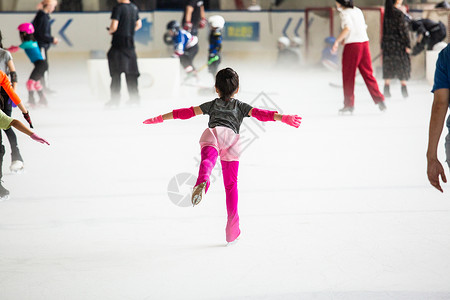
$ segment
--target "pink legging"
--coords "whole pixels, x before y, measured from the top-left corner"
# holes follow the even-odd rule
[[[238,197],[237,180],[239,164],[239,161],[227,161],[221,160],[224,184],[226,193],[226,201],[228,220],[227,218],[226,237],[227,242],[233,241],[240,235],[238,209]],[[213,146],[204,146],[201,150],[201,160],[198,178],[196,184],[197,185],[203,182],[207,182],[206,192],[208,190],[210,183],[210,176],[218,157],[218,152]]]

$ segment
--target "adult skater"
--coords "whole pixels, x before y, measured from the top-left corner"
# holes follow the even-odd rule
[[[44,75],[45,72],[48,68],[47,62],[43,57],[34,36],[35,29],[31,23],[22,23],[18,27],[20,38],[22,42],[19,47],[23,49],[26,53],[31,62],[35,65],[26,84],[29,96],[28,101],[28,105],[35,106],[35,102],[34,93],[37,92],[39,99],[39,105],[43,106],[47,106],[47,99],[42,85],[40,81]],[[10,47],[11,51],[17,51],[18,47],[14,46]]]
[[[183,29],[180,29],[180,24],[176,21],[172,20],[167,25],[168,34],[172,37],[172,41],[174,45],[174,53],[173,55],[180,58],[180,62],[183,67],[185,71],[188,75],[196,75],[196,70],[193,65],[193,61],[195,57],[198,52],[198,38],[187,31]]]
[[[427,152],[427,172],[428,178],[432,186],[442,192],[444,192],[440,184],[439,176],[441,177],[442,181],[446,183],[447,181],[444,170],[438,158],[437,151],[439,142],[444,125],[446,115],[449,107],[450,87],[450,45],[449,45],[440,52],[436,64],[434,83],[432,90],[434,97],[430,119],[428,147]],[[445,138],[446,162],[450,168],[450,116],[446,123],[449,132]]]
[[[186,3],[183,17],[182,22],[184,30],[189,31],[192,35],[197,36],[198,34],[198,29],[204,28],[207,24],[207,20],[205,16],[204,1],[196,0],[187,0]]]
[[[11,126],[24,133],[30,136],[34,140],[43,143],[50,144],[45,140],[38,136],[30,130],[21,122],[8,116],[2,111],[0,111],[0,129],[4,130],[10,128]],[[20,104],[21,103],[20,99],[14,91],[8,78],[6,74],[2,71],[0,71],[0,84],[1,86],[14,103]],[[3,156],[5,152],[4,146],[1,143],[0,148],[0,200],[6,200],[9,196],[9,191],[3,187],[2,182],[2,175],[3,175],[1,166],[3,162]],[[26,119],[30,124],[31,127],[31,122],[28,117]],[[1,102],[5,99],[0,99]]]
[[[432,50],[435,45],[445,39],[447,35],[447,31],[445,25],[441,21],[437,22],[429,19],[418,19],[414,20],[411,20],[411,30],[417,33],[417,42],[412,51],[412,55],[417,55],[422,52],[425,48],[428,50]]]
[[[344,107],[338,111],[342,113],[348,112],[352,113],[354,109],[354,91],[356,71],[358,68],[363,78],[368,89],[374,101],[378,106],[381,111],[387,110],[384,101],[384,97],[379,90],[377,82],[373,75],[373,71],[372,67],[368,36],[366,30],[367,26],[361,10],[353,5],[353,0],[337,0],[336,3],[337,8],[340,13],[341,23],[342,30],[333,45],[332,52],[336,53],[341,42],[345,44],[342,57],[342,69],[344,97]]]
[[[384,84],[384,96],[388,98],[391,97],[390,88],[391,79],[398,78],[401,83],[401,93],[404,98],[408,97],[407,86],[407,81],[410,77],[411,69],[411,64],[410,57],[411,49],[408,28],[405,15],[400,9],[402,6],[403,0],[385,0],[385,13],[383,23],[383,33],[381,46],[383,63],[382,64]]]
[[[203,104],[199,106],[175,110],[169,113],[145,120],[143,124],[153,124],[172,119],[188,119],[201,114],[206,114],[210,116],[208,126],[200,138],[201,154],[201,160],[198,178],[192,193],[192,205],[198,205],[207,191],[210,183],[210,176],[216,162],[218,155],[220,155],[226,194],[226,200],[228,219],[226,227],[226,239],[228,243],[233,243],[240,235],[238,210],[237,212],[238,199],[237,180],[240,153],[239,144],[239,130],[244,118],[251,116],[261,121],[281,121],[287,124],[298,128],[302,119],[296,115],[282,115],[274,111],[268,111],[255,108],[232,97],[239,91],[239,76],[233,69],[227,68],[219,71],[216,76],[215,87],[219,97],[212,101]]]
[[[113,8],[111,16],[111,22],[108,31],[112,36],[112,40],[111,47],[107,54],[111,81],[110,89],[111,93],[111,100],[105,104],[108,106],[118,106],[120,101],[121,79],[121,73],[125,73],[128,91],[130,99],[129,104],[139,104],[138,81],[139,73],[135,48],[134,39],[135,32],[142,27],[142,23],[139,17],[137,6],[130,2],[130,0],[117,0],[118,4]]]
[[[55,45],[59,43],[58,39],[51,34],[51,28],[50,15],[55,9],[58,3],[56,0],[44,0],[40,3],[42,8],[38,10],[34,19],[32,22],[35,31],[34,33],[34,37],[37,42],[41,52],[41,54],[47,65],[48,66],[48,50],[53,43]],[[45,73],[45,75],[41,79],[41,85],[47,90],[49,89],[48,68]]]
[[[11,77],[11,87],[15,90],[17,83],[17,75],[14,63],[10,52],[3,48],[1,30],[0,32],[0,70],[6,75]],[[18,172],[24,169],[23,159],[20,152],[17,141],[17,138],[12,128],[4,130],[9,141],[11,150],[11,161],[10,170],[13,172]],[[7,116],[11,117],[12,111],[12,100],[9,100],[9,96],[3,87],[1,88],[0,95],[0,99],[2,106],[2,110]],[[33,128],[28,111],[20,101],[19,103],[15,103],[22,112],[24,117],[29,123],[31,128]],[[2,165],[2,160],[4,153],[4,147],[0,145],[0,156],[2,157],[0,160],[0,169]],[[2,144],[2,136],[0,133],[0,144]]]
[[[224,18],[219,15],[216,15],[209,17],[208,22],[210,26],[209,44],[208,65],[208,69],[211,74],[215,77],[221,60],[222,38],[222,30],[224,26],[225,22]]]

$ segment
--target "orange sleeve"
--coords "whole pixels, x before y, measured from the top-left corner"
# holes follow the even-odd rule
[[[21,101],[17,94],[15,92],[7,76],[4,72],[0,70],[0,82],[2,87],[11,99],[17,106]]]

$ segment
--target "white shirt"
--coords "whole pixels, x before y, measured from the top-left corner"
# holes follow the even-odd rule
[[[353,8],[345,8],[340,12],[341,24],[343,30],[346,26],[350,30],[348,35],[345,37],[344,44],[355,43],[360,43],[365,42],[369,40],[366,29],[368,28],[365,22],[364,16],[362,12],[359,8],[355,7]]]

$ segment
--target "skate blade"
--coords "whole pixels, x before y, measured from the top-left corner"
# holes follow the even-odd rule
[[[239,240],[241,236],[238,236],[234,241],[230,242],[227,243],[226,247],[230,247],[238,243]]]
[[[194,207],[200,203],[205,193],[206,186],[206,182],[204,182],[194,187],[194,188],[192,196],[191,201]]]
[[[24,172],[24,168],[20,168],[22,169],[10,169],[11,173],[14,174],[18,174],[16,175],[20,174],[23,174]]]
[[[8,195],[0,197],[0,202],[9,200],[10,196]]]

